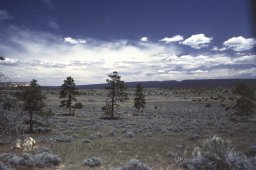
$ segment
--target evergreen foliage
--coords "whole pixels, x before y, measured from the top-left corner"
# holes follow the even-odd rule
[[[138,112],[141,108],[145,108],[146,103],[145,100],[145,95],[143,93],[143,89],[141,85],[139,84],[137,84],[135,95],[134,102],[134,106],[137,110],[138,108]]]
[[[30,86],[22,88],[21,92],[17,94],[18,99],[22,101],[23,103],[23,110],[28,111],[30,116],[30,127],[29,132],[32,133],[33,131],[33,112],[40,112],[45,105],[43,101],[46,97],[42,94],[41,88],[39,84],[37,84],[37,80],[34,80],[34,79],[30,82]]]
[[[113,73],[108,75],[109,79],[105,80],[107,81],[107,84],[106,89],[110,91],[109,92],[108,96],[110,100],[110,105],[108,101],[107,100],[106,107],[109,108],[106,113],[112,118],[114,117],[115,107],[116,106],[118,105],[118,102],[123,102],[128,99],[128,95],[126,92],[126,87],[124,81],[121,80],[121,76],[120,75],[119,76],[117,71],[113,71]]]
[[[69,108],[69,115],[72,115],[72,111],[71,108],[73,107],[72,104],[73,101],[76,101],[75,95],[76,96],[79,94],[75,84],[74,79],[70,76],[65,80],[64,81],[64,82],[61,87],[61,89],[59,93],[59,98],[62,98],[60,107],[64,107]]]

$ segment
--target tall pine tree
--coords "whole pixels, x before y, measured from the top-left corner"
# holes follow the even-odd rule
[[[30,120],[29,122],[30,126],[29,131],[31,134],[33,131],[33,113],[36,112],[42,111],[42,107],[46,106],[45,105],[43,101],[46,97],[42,94],[41,88],[39,84],[37,84],[37,80],[34,80],[34,79],[30,82],[30,86],[26,87],[23,88],[21,92],[17,94],[18,100],[19,98],[22,102],[23,100],[23,110],[28,111],[30,116]]]
[[[137,84],[135,95],[134,102],[134,106],[137,110],[138,108],[138,112],[141,108],[145,108],[146,103],[145,100],[145,95],[143,93],[143,89],[141,85],[139,84]]]
[[[69,115],[72,115],[72,102],[77,100],[76,99],[75,96],[77,96],[79,94],[75,84],[74,80],[70,75],[65,81],[64,79],[64,84],[62,84],[61,89],[59,93],[60,94],[59,98],[66,98],[62,100],[61,103],[60,107],[64,107],[69,108]]]
[[[108,84],[107,83],[106,89],[110,90],[109,91],[108,98],[109,96],[111,104],[110,106],[110,110],[106,112],[111,116],[109,117],[114,118],[115,107],[117,104],[117,102],[124,102],[127,98],[126,87],[124,81],[121,80],[121,76],[120,75],[119,76],[117,71],[113,71],[113,73],[108,75],[109,79],[106,80]],[[107,108],[109,108],[108,105]]]

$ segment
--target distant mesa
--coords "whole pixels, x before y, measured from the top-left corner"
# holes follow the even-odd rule
[[[126,86],[129,88],[135,88],[139,82],[143,88],[207,88],[226,87],[230,87],[234,86],[238,83],[245,83],[251,86],[256,86],[256,79],[204,79],[202,80],[189,80],[177,81],[173,80],[161,81],[152,81],[132,82],[125,82]],[[104,89],[106,85],[107,84],[91,84],[89,85],[77,85],[77,88],[82,89]],[[61,87],[57,86],[43,86],[43,88],[53,89],[57,89]]]

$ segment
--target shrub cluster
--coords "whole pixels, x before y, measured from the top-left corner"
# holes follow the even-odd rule
[[[0,161],[6,165],[2,165],[5,166],[6,166],[22,169],[43,168],[56,166],[60,165],[61,161],[61,160],[58,155],[52,154],[47,152],[44,152],[40,153],[33,155],[26,153],[21,154],[23,155],[17,155],[9,153],[6,153],[0,154]]]
[[[204,141],[202,146],[201,148],[197,147],[196,147],[192,153],[193,158],[188,160],[184,163],[184,165],[186,169],[195,170],[206,170],[204,169],[215,170],[255,170],[256,168],[252,160],[249,159],[245,154],[235,151],[234,148],[229,141],[225,141],[220,138],[216,136],[212,136],[214,137],[208,139]]]

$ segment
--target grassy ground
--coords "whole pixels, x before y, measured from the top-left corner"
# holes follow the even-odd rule
[[[206,90],[200,91],[200,95],[190,90],[146,89],[146,99],[147,105],[144,112],[138,113],[138,117],[133,115],[136,111],[133,107],[133,96],[130,94],[130,100],[120,106],[118,112],[122,120],[99,120],[102,115],[101,107],[105,105],[105,91],[101,90],[95,90],[89,95],[82,95],[76,98],[85,106],[80,110],[76,110],[76,117],[63,117],[59,116],[52,118],[50,127],[53,128],[53,132],[46,134],[32,134],[36,139],[42,136],[51,139],[58,134],[62,134],[67,136],[78,135],[71,143],[61,143],[49,140],[47,141],[42,141],[37,144],[38,148],[45,146],[50,148],[51,152],[57,154],[62,158],[63,164],[58,169],[93,169],[82,166],[83,160],[94,156],[99,157],[103,160],[103,165],[99,168],[95,169],[107,169],[124,165],[131,159],[137,158],[144,163],[146,163],[155,170],[176,169],[182,169],[174,164],[174,160],[166,155],[168,151],[177,151],[177,145],[184,146],[185,157],[190,157],[192,151],[195,146],[199,146],[202,140],[209,136],[217,135],[225,139],[231,140],[238,150],[246,151],[250,144],[256,143],[256,135],[253,131],[256,127],[256,122],[233,122],[228,119],[232,111],[227,112],[220,104],[224,97],[226,105],[233,102],[228,100],[230,93],[223,93],[223,89]],[[46,106],[57,114],[68,113],[67,109],[58,107],[60,101],[56,92],[47,94]],[[84,139],[98,132],[102,133],[102,137],[93,139],[91,143],[82,143]],[[143,135],[148,132],[148,125],[160,131],[152,131],[152,137]],[[189,140],[189,137],[194,134],[200,134],[203,139],[196,140]],[[134,132],[134,137],[130,138],[126,136],[124,130]],[[109,136],[108,131],[114,128],[118,131],[114,136]],[[6,152],[10,150],[7,147],[0,146],[0,152]],[[82,92],[88,94],[88,89]],[[168,130],[168,133],[162,132],[162,130]],[[210,104],[209,108],[204,105]],[[76,125],[71,126],[72,123]]]

